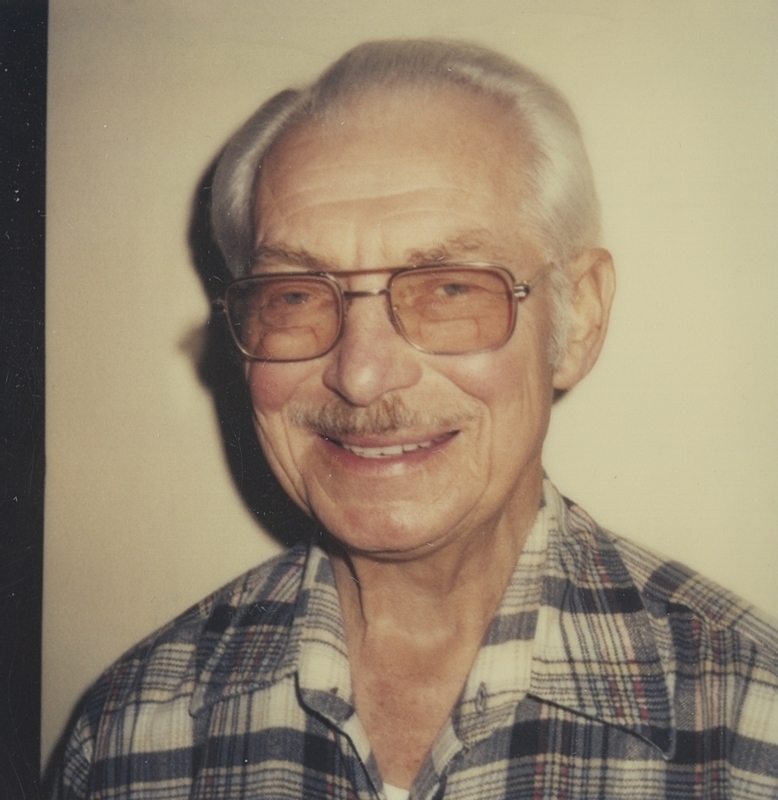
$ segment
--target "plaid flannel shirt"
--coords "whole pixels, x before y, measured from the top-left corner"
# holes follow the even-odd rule
[[[543,506],[451,717],[437,738],[411,790],[411,800],[493,800],[497,798],[676,798],[778,798],[778,635],[772,624],[743,602],[677,564],[668,562],[602,530],[578,507],[562,499],[547,480]],[[384,798],[382,780],[352,701],[348,657],[331,564],[320,547],[296,548],[225,587],[137,646],[106,672],[88,695],[57,774],[54,797],[171,800],[180,798],[352,799]]]

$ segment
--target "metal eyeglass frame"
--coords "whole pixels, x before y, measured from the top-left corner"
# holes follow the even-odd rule
[[[279,272],[255,274],[236,279],[227,286],[223,297],[213,301],[213,308],[226,316],[231,336],[241,353],[248,359],[276,363],[296,363],[320,358],[333,350],[343,334],[347,314],[348,300],[385,295],[388,299],[388,315],[397,333],[416,350],[433,355],[468,355],[497,350],[509,341],[515,329],[518,303],[528,297],[531,291],[548,273],[548,267],[542,269],[532,280],[517,282],[512,273],[503,265],[490,262],[442,262],[434,264],[415,265],[371,269],[340,271],[333,273],[322,271]],[[448,268],[487,269],[500,273],[513,296],[510,322],[505,337],[497,344],[490,347],[458,353],[438,353],[424,348],[409,339],[396,315],[391,302],[391,286],[397,276],[411,272],[433,272]],[[234,327],[226,297],[232,287],[267,278],[296,278],[314,277],[326,280],[334,286],[339,300],[339,324],[337,333],[331,345],[321,353],[301,359],[276,359],[258,356],[246,351]],[[338,279],[344,277],[371,275],[384,273],[391,274],[385,288],[370,290],[348,290],[343,288]]]

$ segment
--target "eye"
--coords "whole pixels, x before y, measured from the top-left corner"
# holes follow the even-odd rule
[[[310,294],[300,291],[294,292],[286,292],[274,298],[274,302],[282,302],[288,305],[300,305],[306,303],[310,298]]]
[[[321,299],[322,291],[316,284],[310,285],[301,281],[282,281],[275,285],[271,284],[265,287],[263,295],[263,306],[270,307],[302,306]]]
[[[462,283],[447,283],[437,288],[437,293],[445,295],[447,297],[453,297],[467,294],[472,290],[472,286]]]

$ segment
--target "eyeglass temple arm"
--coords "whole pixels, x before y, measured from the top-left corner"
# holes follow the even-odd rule
[[[531,284],[524,282],[519,283],[515,283],[512,288],[513,295],[516,300],[521,300],[526,298],[530,293],[532,286]]]
[[[518,300],[524,300],[539,283],[547,277],[553,268],[553,264],[550,264],[539,272],[534,278],[529,281],[526,281],[515,283],[512,288],[514,297]]]

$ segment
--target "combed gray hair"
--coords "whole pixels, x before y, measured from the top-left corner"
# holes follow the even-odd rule
[[[570,289],[566,267],[570,261],[599,242],[599,206],[589,163],[575,115],[559,92],[531,71],[503,55],[479,46],[458,41],[424,40],[369,41],[348,51],[308,87],[283,91],[264,104],[229,141],[218,162],[213,184],[211,216],[215,238],[234,277],[245,275],[252,268],[255,240],[254,200],[263,158],[284,133],[307,119],[321,117],[372,89],[452,85],[493,99],[516,114],[517,146],[529,154],[529,163],[521,178],[528,189],[520,223],[526,228],[554,268],[551,272],[553,331],[550,356],[555,365],[564,354],[569,322]]]

